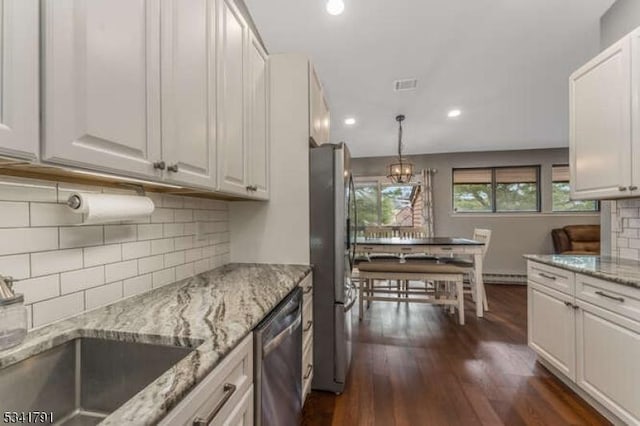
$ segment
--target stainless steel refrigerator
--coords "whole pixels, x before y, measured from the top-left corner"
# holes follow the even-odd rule
[[[314,339],[314,372],[312,389],[342,393],[351,361],[352,348],[351,335],[351,313],[357,297],[355,289],[351,281],[351,273],[355,256],[356,212],[354,187],[350,169],[350,152],[345,144],[326,144],[310,150],[310,237],[311,261],[314,273],[313,299]]]

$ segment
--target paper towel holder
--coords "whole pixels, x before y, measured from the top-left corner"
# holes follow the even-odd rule
[[[82,203],[80,197],[74,194],[68,198],[66,205],[67,204],[71,209],[76,210],[80,207]],[[134,184],[125,183],[121,183],[120,186],[131,189],[134,189],[139,196],[147,196],[143,186]]]

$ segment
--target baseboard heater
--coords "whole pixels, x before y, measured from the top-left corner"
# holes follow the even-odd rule
[[[513,284],[526,285],[527,281],[527,276],[520,274],[501,274],[492,273],[488,274],[483,274],[484,283],[493,284]]]

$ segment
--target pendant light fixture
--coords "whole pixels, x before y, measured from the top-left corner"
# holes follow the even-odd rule
[[[389,172],[387,176],[393,183],[397,184],[410,183],[414,170],[414,166],[412,163],[404,161],[402,154],[403,145],[402,141],[403,131],[402,123],[405,119],[405,115],[399,115],[395,118],[398,123],[398,158],[397,162],[392,163],[388,166]]]

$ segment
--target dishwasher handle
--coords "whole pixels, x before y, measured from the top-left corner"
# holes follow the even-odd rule
[[[274,350],[288,337],[294,333],[295,329],[300,327],[301,323],[301,313],[299,309],[294,321],[286,328],[266,343],[264,344],[263,349],[262,358],[265,358],[268,354]]]

